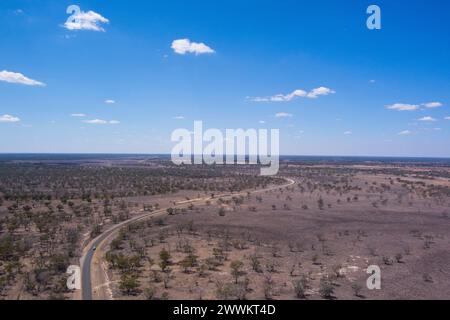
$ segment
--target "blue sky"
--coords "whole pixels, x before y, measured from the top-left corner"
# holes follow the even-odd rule
[[[446,1],[221,1],[79,1],[9,0],[0,2],[0,152],[30,152],[169,153],[174,144],[170,142],[171,132],[178,127],[192,129],[194,120],[202,120],[206,128],[280,128],[282,154],[312,155],[445,156],[450,156],[450,78],[450,2]],[[368,30],[366,8],[376,3],[382,11],[382,30]],[[79,5],[83,24],[65,24],[69,16],[65,11],[69,5]],[[174,42],[181,39],[191,42]]]

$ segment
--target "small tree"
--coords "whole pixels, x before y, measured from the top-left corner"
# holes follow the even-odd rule
[[[190,268],[192,268],[196,265],[197,261],[197,257],[191,253],[190,252],[180,263],[183,268],[184,268],[184,272],[187,273],[188,273]]]
[[[170,254],[167,250],[164,249],[160,251],[159,256],[160,257],[160,261],[159,265],[162,271],[165,272],[167,268],[170,264],[171,255]]]
[[[250,257],[251,263],[253,271],[258,272],[256,273],[260,273],[262,272],[261,263],[257,255],[255,254],[251,256]]]
[[[133,295],[137,293],[137,289],[139,288],[139,282],[136,276],[134,275],[129,275],[125,274],[121,276],[121,278],[119,286],[120,290],[126,295]]]
[[[235,278],[235,282],[237,285],[239,277],[241,276],[243,272],[242,273],[243,262],[236,260],[237,261],[232,261],[230,265],[231,269],[231,275]]]

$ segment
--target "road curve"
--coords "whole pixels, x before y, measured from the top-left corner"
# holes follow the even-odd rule
[[[131,223],[161,215],[166,214],[167,207],[153,212],[143,214],[122,222],[113,226],[91,241],[83,250],[83,255],[80,260],[81,266],[81,282],[82,286],[81,291],[81,296],[82,300],[92,300],[92,293],[91,270],[92,262],[95,252],[94,248],[98,248],[113,234],[119,231],[123,227]],[[220,195],[214,195],[215,199],[219,198],[243,195],[247,194],[248,192],[252,194],[264,192],[288,187],[296,183],[291,178],[281,177],[289,183],[277,186],[272,186],[268,188],[251,191],[246,191],[235,193],[231,193]],[[171,208],[180,208],[184,207],[188,204],[205,202],[214,199],[211,197],[204,197],[181,202]]]

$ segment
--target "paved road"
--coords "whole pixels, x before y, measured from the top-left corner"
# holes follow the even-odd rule
[[[150,213],[146,213],[135,217],[113,226],[104,232],[88,244],[83,251],[84,253],[81,259],[82,295],[82,300],[92,300],[92,290],[91,271],[92,261],[95,253],[94,248],[99,248],[103,243],[107,239],[114,233],[119,231],[123,227],[131,223],[146,219],[166,213],[166,208],[164,208]],[[252,194],[259,193],[288,187],[296,183],[294,180],[287,178],[283,178],[289,183],[278,186],[273,186],[268,188],[252,191],[249,192]],[[205,197],[203,198],[199,198],[187,201],[180,202],[172,208],[181,208],[186,206],[191,203],[205,202],[214,198],[210,197]],[[246,192],[223,194],[225,195],[218,195],[214,196],[215,199],[220,198],[243,195],[247,194],[247,190]]]

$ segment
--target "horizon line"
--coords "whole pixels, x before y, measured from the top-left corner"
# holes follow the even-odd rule
[[[166,156],[170,157],[172,155],[169,153],[131,153],[109,152],[0,152],[0,155],[93,155],[91,156],[100,155],[112,155],[121,156],[119,155],[128,156]],[[307,154],[303,155],[297,154],[298,155],[290,154],[280,154],[279,157],[324,157],[329,158],[334,157],[349,158],[353,157],[358,158],[394,158],[427,159],[446,159],[450,160],[450,156],[418,156],[384,155],[319,155]],[[227,154],[222,154],[223,157],[227,156]],[[201,155],[192,155],[192,157],[199,156]],[[246,154],[245,157],[252,156],[247,154]],[[257,155],[251,155],[254,156],[259,156]]]

